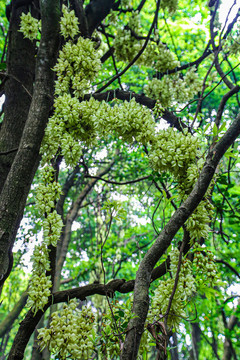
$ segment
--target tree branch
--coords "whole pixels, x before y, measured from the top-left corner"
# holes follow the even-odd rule
[[[135,98],[136,102],[141,104],[149,108],[149,109],[153,109],[155,105],[156,101],[148,97],[143,94],[140,94],[140,95],[130,91],[126,91],[118,89],[114,90],[109,90],[103,93],[88,94],[84,96],[84,100],[88,100],[92,97],[97,100],[100,101],[110,101],[116,98],[120,100],[126,101],[130,101],[133,98]],[[182,131],[182,129],[187,127],[181,120],[181,119],[168,110],[164,110],[162,117],[165,120],[173,127],[174,127],[180,131]]]
[[[136,276],[134,291],[134,295],[133,312],[135,316],[129,323],[129,330],[126,336],[123,349],[121,356],[121,360],[132,360],[137,358],[138,349],[140,344],[141,336],[144,330],[144,324],[147,316],[149,304],[149,288],[151,280],[151,273],[156,263],[161,257],[167,249],[176,233],[189,217],[203,198],[213,177],[214,173],[219,162],[224,153],[240,134],[240,114],[238,116],[224,135],[209,153],[198,180],[196,184],[188,197],[176,211],[164,228],[141,262],[138,270]]]
[[[156,9],[153,21],[149,31],[146,39],[141,49],[138,53],[133,59],[121,72],[116,75],[103,86],[95,92],[97,93],[101,93],[104,90],[111,84],[119,77],[123,75],[137,60],[139,58],[146,48],[150,38],[151,34],[156,22],[157,22],[158,15],[160,4],[160,0],[158,0]]]

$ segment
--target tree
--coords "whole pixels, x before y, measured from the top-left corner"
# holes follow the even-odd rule
[[[201,359],[203,337],[207,343],[207,349],[217,358],[229,359],[238,357],[236,342],[239,317],[238,310],[228,307],[233,298],[226,298],[225,289],[238,278],[236,244],[233,236],[238,230],[238,143],[240,126],[236,55],[240,52],[238,29],[235,25],[239,12],[230,20],[234,7],[229,7],[224,23],[219,22],[220,0],[203,5],[199,0],[190,9],[190,1],[136,1],[92,0],[86,4],[81,1],[28,1],[14,0],[7,7],[9,26],[6,46],[2,46],[2,82],[1,90],[5,97],[0,134],[0,268],[0,286],[6,285],[13,266],[12,250],[23,215],[35,224],[36,234],[43,228],[43,239],[33,252],[33,275],[28,284],[22,269],[18,274],[15,285],[24,280],[23,293],[16,300],[16,305],[0,325],[2,347],[10,359],[21,359],[36,328],[32,358],[49,358],[48,349],[59,358],[109,358],[136,359],[139,353],[144,359],[155,355],[159,359],[167,358],[169,342],[176,349],[180,338],[175,334],[183,320],[191,326],[192,345],[190,350],[185,345],[186,358]],[[123,203],[113,195],[116,186],[122,189],[121,193],[143,204],[138,211],[129,200]],[[23,310],[23,319],[13,340],[9,330],[25,305],[27,297],[28,311]],[[146,218],[151,211],[151,223],[138,227],[134,222],[133,212]],[[91,307],[81,307],[75,298],[83,301],[91,295]],[[213,304],[210,318],[206,313],[206,299]],[[73,232],[74,221],[81,222],[81,230]],[[171,359],[182,355],[171,349]],[[124,302],[120,294],[131,294]],[[212,334],[210,341],[206,336],[206,330]],[[119,303],[110,299],[119,295]],[[88,262],[81,255],[85,250]],[[66,303],[57,310],[56,304]],[[215,323],[221,314],[221,324]],[[193,27],[190,17],[198,24]],[[222,331],[224,340],[218,341]]]

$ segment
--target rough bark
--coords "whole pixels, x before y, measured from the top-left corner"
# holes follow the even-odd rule
[[[22,11],[26,11],[26,6],[20,6],[17,10],[13,11],[10,22],[8,38],[9,40],[8,46],[6,79],[4,87],[5,100],[4,107],[4,118],[0,130],[0,153],[6,152],[6,155],[0,155],[0,194],[3,187],[18,149],[28,114],[31,101],[31,97],[33,90],[33,84],[35,68],[35,44],[23,38],[23,34],[19,32],[20,15]],[[9,242],[0,242],[0,281],[8,270],[10,256],[8,252],[9,246]],[[2,225],[0,225],[0,239],[3,231]],[[1,220],[1,211],[0,218]]]
[[[204,196],[212,179],[217,166],[224,153],[240,134],[240,116],[238,116],[232,124],[229,129],[209,153],[208,156],[198,180],[192,191],[186,200],[176,211],[145,256],[142,261],[137,272],[136,277],[134,291],[134,296],[133,313],[137,316],[130,321],[121,357],[122,360],[132,360],[137,358],[138,351],[143,330],[149,307],[149,289],[152,271],[156,263],[161,257],[171,243],[173,238],[177,232],[196,208]]]
[[[12,12],[11,20],[10,21],[8,37],[9,41],[8,45],[6,78],[4,89],[5,98],[4,109],[4,117],[0,133],[0,152],[5,152],[16,149],[15,151],[6,155],[0,156],[0,191],[3,186],[18,148],[26,121],[31,101],[33,90],[33,84],[35,69],[35,44],[29,40],[24,38],[22,33],[17,30],[19,30],[20,16],[22,12],[27,10],[26,6],[23,6]]]
[[[194,360],[198,360],[199,356],[199,348],[201,337],[201,330],[198,323],[191,323],[191,330],[193,353],[193,358]]]
[[[44,358],[42,352],[39,351],[38,341],[37,339],[38,333],[37,329],[39,329],[43,327],[44,325],[44,318],[43,316],[41,320],[40,320],[38,325],[35,331],[34,332],[34,342],[32,348],[31,360],[42,360],[42,359],[46,360],[45,356]]]
[[[232,358],[236,359],[236,355],[231,339],[226,336],[225,338],[224,345],[224,351],[222,360],[231,360]],[[235,315],[237,314],[232,314],[226,326],[228,330],[233,330],[233,329],[237,324],[239,320],[239,318]],[[238,307],[240,304],[240,299],[238,302]]]
[[[21,296],[19,300],[16,304],[12,310],[0,324],[0,338],[4,336],[9,330],[16,319],[17,319],[26,303],[27,299],[28,296],[27,291],[24,291]]]
[[[89,4],[89,5],[86,6],[85,13],[87,18],[89,34],[90,36],[93,32],[101,22],[108,14],[112,8],[114,4],[115,0],[91,0]]]
[[[7,177],[0,195],[0,241],[1,245],[0,250],[0,276],[3,276],[7,271],[9,260],[9,250],[12,246],[22,217],[26,200],[32,181],[34,175],[40,160],[39,151],[44,132],[47,122],[53,99],[54,81],[54,75],[52,69],[56,61],[59,39],[58,41],[60,10],[60,2],[56,0],[54,1],[41,1],[42,25],[42,37],[37,57],[35,82],[33,94],[28,116],[17,152]]]
[[[172,347],[170,351],[171,355],[171,360],[179,360],[178,351],[178,342],[176,333],[173,333],[172,338]]]

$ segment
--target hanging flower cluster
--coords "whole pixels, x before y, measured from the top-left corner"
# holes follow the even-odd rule
[[[54,180],[54,170],[51,166],[47,166],[42,169],[41,174],[41,181],[38,186],[37,190],[36,201],[37,207],[39,211],[41,216],[45,216],[43,215],[48,214],[55,208],[56,201],[59,199],[61,192],[61,188],[59,183]]]
[[[40,309],[42,310],[47,302],[50,295],[50,289],[52,285],[50,278],[50,276],[46,276],[46,271],[50,271],[50,265],[48,257],[49,252],[45,244],[43,244],[35,247],[32,258],[31,259],[33,263],[33,271],[31,280],[29,285],[28,294],[29,294],[26,307],[31,307],[34,314]]]
[[[114,46],[116,57],[119,61],[130,62],[140,51],[144,44],[145,40],[141,39],[141,26],[140,17],[138,13],[134,13],[130,19],[127,27],[122,28],[118,28],[116,36],[114,42]],[[166,45],[158,41],[157,31],[154,36],[154,41],[149,41],[145,50],[141,55],[137,61],[137,64],[143,65],[149,67],[153,67],[156,71],[165,72],[168,70],[173,69],[179,65],[179,61],[176,59],[176,55],[168,49]]]
[[[32,16],[30,12],[26,13],[28,14],[22,13],[20,17],[21,20],[20,25],[20,29],[19,31],[23,33],[25,38],[27,38],[32,41],[37,39],[37,36],[40,28],[40,24],[41,24],[39,20],[33,17]]]
[[[210,285],[212,287],[216,285],[218,280],[219,280],[217,268],[216,263],[215,264],[213,253],[205,248],[203,248],[199,245],[195,243],[194,250],[194,258],[193,263],[194,269],[196,273],[196,281],[199,285],[200,286],[206,286]]]
[[[40,309],[42,310],[44,306],[47,302],[50,295],[50,289],[52,285],[50,278],[51,277],[46,275],[46,271],[50,271],[49,252],[48,247],[51,245],[56,246],[62,230],[63,224],[60,216],[55,209],[56,202],[59,198],[61,193],[60,185],[54,179],[54,170],[51,166],[47,166],[42,169],[40,183],[37,190],[36,200],[37,208],[40,214],[44,219],[42,222],[44,240],[42,244],[35,247],[32,258],[33,264],[33,274],[30,283],[28,294],[29,294],[28,299],[27,306],[32,307],[32,311],[35,313]]]
[[[100,103],[94,100],[90,100],[89,103],[85,102],[80,102],[77,97],[73,97],[69,94],[65,93],[55,99],[54,106],[55,109],[54,114],[49,120],[42,146],[41,151],[43,154],[43,162],[49,162],[54,157],[58,150],[59,150],[64,157],[67,165],[74,166],[76,165],[80,158],[82,153],[82,146],[80,141],[84,141],[87,145],[95,143],[96,135],[92,118],[94,112],[98,110]],[[61,149],[59,148],[59,144],[61,144]]]
[[[59,53],[59,57],[57,63],[53,69],[57,75],[57,80],[55,84],[55,95],[62,95],[68,92],[71,87],[73,93],[76,97],[80,97],[84,94],[89,91],[91,82],[93,81],[101,68],[101,63],[100,58],[101,54],[97,52],[94,48],[94,43],[89,39],[85,39],[80,36],[75,44],[71,40],[67,42]]]
[[[78,20],[73,10],[71,11],[64,5],[62,6],[62,10],[63,16],[61,17],[60,24],[60,32],[63,36],[66,39],[70,37],[70,38],[74,39],[75,37],[79,32],[79,27],[78,29],[79,24]]]
[[[49,277],[45,275],[49,268],[48,250],[44,251],[44,247],[56,246],[62,230],[63,224],[60,215],[56,212],[55,207],[61,193],[61,189],[59,183],[55,181],[55,171],[51,165],[51,161],[59,150],[61,145],[61,153],[65,158],[67,165],[76,165],[81,155],[81,145],[79,141],[84,141],[89,144],[93,136],[89,121],[90,117],[88,112],[92,113],[95,110],[91,107],[86,115],[86,103],[80,103],[76,96],[83,95],[90,83],[95,77],[101,66],[100,59],[100,55],[95,51],[94,46],[91,40],[79,37],[76,43],[71,40],[66,42],[59,54],[58,61],[54,68],[57,75],[55,92],[56,96],[54,104],[55,111],[49,122],[45,135],[41,150],[43,157],[42,163],[48,164],[41,170],[41,179],[40,184],[37,190],[37,205],[40,215],[44,217],[42,223],[44,239],[40,248],[37,248],[33,255],[33,262],[34,268],[33,275],[29,291],[29,299],[28,304],[34,312],[42,308],[47,303],[50,293],[50,289],[52,285]],[[62,34],[65,39],[69,37],[73,39],[78,33],[78,21],[73,12],[63,6],[63,14],[60,25]],[[41,251],[41,266],[39,266],[39,251]],[[70,96],[70,89],[72,89],[75,97]]]
[[[94,337],[93,337],[95,322],[95,318],[90,308],[83,306],[81,310],[77,309],[78,304],[76,299],[71,299],[68,305],[64,303],[62,310],[53,313],[49,329],[47,328],[43,328],[38,330],[39,335],[38,336],[41,351],[47,346],[51,353],[56,354],[62,359],[70,357],[74,360],[77,359],[87,359],[91,358],[93,351]]]
[[[184,309],[185,309],[188,300],[192,295],[195,290],[195,281],[192,272],[192,266],[191,262],[186,258],[182,260],[177,287],[172,301],[170,310],[167,319],[167,323],[169,327],[177,328],[180,323],[182,318],[186,316]],[[155,291],[154,296],[152,300],[151,312],[149,316],[149,322],[158,321],[162,319],[166,314],[168,307],[169,303],[169,299],[172,293],[175,281],[176,274],[178,266],[179,258],[179,253],[178,249],[173,249],[170,254],[170,270],[172,277],[164,281],[160,281],[159,287]]]
[[[136,38],[132,33],[133,30],[135,34],[141,34],[141,27],[140,16],[138,12],[134,12],[129,20],[127,27],[123,28],[118,28],[117,31],[114,42],[114,47],[117,60],[128,62],[132,60],[138,53],[142,47],[144,42]]]
[[[155,131],[155,123],[153,119],[152,115],[149,109],[142,106],[136,102],[134,98],[128,102],[126,101],[119,105],[115,105],[112,109],[111,107],[108,108],[109,112],[107,117],[99,117],[96,121],[96,128],[98,133],[105,137],[108,133],[113,133],[117,135],[122,137],[123,141],[131,143],[135,140],[143,144],[147,144],[151,139]]]
[[[149,153],[149,161],[154,170],[161,172],[168,171],[173,174],[177,180],[181,174],[185,175],[188,168],[191,163],[195,162],[198,154],[198,150],[199,142],[197,138],[189,134],[185,134],[177,132],[173,128],[169,128],[165,130],[160,130],[158,134],[152,139],[151,145],[151,149]]]
[[[173,13],[177,10],[178,4],[178,0],[161,0],[161,6],[164,10],[166,9],[170,12],[168,13]]]
[[[91,97],[89,101],[84,101],[80,102],[76,97],[72,98],[70,94],[65,94],[56,98],[54,105],[55,109],[54,115],[50,118],[48,126],[46,130],[41,150],[43,154],[43,162],[49,162],[59,149],[59,144],[61,144],[61,153],[64,157],[67,165],[74,166],[78,161],[81,155],[81,141],[87,145],[92,145],[96,143],[97,135],[106,138],[111,134],[121,136],[124,141],[131,143],[135,140],[143,144],[147,144],[151,139],[155,131],[155,123],[149,109],[142,106],[136,102],[134,98],[127,102],[112,107],[104,101],[100,102]]]
[[[181,201],[186,200],[187,197],[192,190],[198,178],[203,165],[203,159],[196,160],[200,157],[199,144],[199,140],[188,133],[186,134],[176,132],[172,127],[165,130],[160,130],[158,134],[151,140],[151,148],[148,155],[150,164],[155,171],[164,172],[162,171],[170,172],[178,183],[179,198]],[[206,198],[200,202],[200,203],[193,213],[186,222],[186,227],[190,234],[191,240],[193,243],[194,239],[207,238],[210,230],[209,225],[210,219],[212,215],[213,207],[211,203]]]
[[[150,81],[145,87],[145,91],[148,96],[155,99],[159,101],[164,108],[171,107],[176,101],[179,105],[185,103],[194,97],[197,92],[201,90],[201,81],[198,77],[198,75],[194,68],[191,68],[182,79],[178,74],[168,75],[164,75],[161,80],[155,78]]]
[[[157,71],[161,72],[165,72],[168,70],[174,69],[176,67],[180,65],[179,61],[176,60],[176,55],[167,48],[163,43],[160,42],[157,44],[152,45],[152,53],[151,55],[154,60],[154,69]]]
[[[191,242],[195,239],[208,238],[208,237],[210,230],[209,224],[213,214],[213,207],[207,199],[203,199],[198,206],[186,222],[186,227],[190,234]]]

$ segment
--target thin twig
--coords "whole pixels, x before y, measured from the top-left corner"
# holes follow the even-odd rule
[[[19,151],[18,150],[18,148],[13,148],[15,149],[7,150],[9,151],[0,152],[0,156],[3,155],[7,155],[11,153]]]
[[[10,74],[0,71],[0,75],[1,75],[5,77],[13,78],[15,80],[19,83],[20,83],[23,88],[27,93],[30,97],[31,99],[32,97],[32,95],[29,91],[22,83],[17,77],[11,74]]]
[[[157,0],[157,5],[155,15],[151,26],[146,39],[143,46],[136,56],[133,59],[120,73],[116,75],[109,81],[103,86],[94,93],[99,93],[106,89],[109,85],[113,83],[116,79],[124,74],[138,59],[142,54],[147,46],[148,43],[153,29],[158,17],[158,14],[161,0]]]
[[[146,177],[139,178],[135,180],[131,180],[124,182],[117,182],[105,179],[101,177],[95,176],[87,175],[84,177],[89,178],[94,178],[104,181],[104,182],[116,185],[125,185],[134,183],[142,181],[151,177],[153,175],[144,176]]]
[[[181,268],[182,262],[182,257],[185,244],[185,239],[183,239],[179,253],[178,267],[177,268],[174,285],[171,295],[169,299],[168,307],[167,308],[166,312],[164,316],[165,317],[164,322],[166,328],[167,326],[167,322],[168,316],[170,312],[171,307],[174,296],[177,289],[178,282]]]

